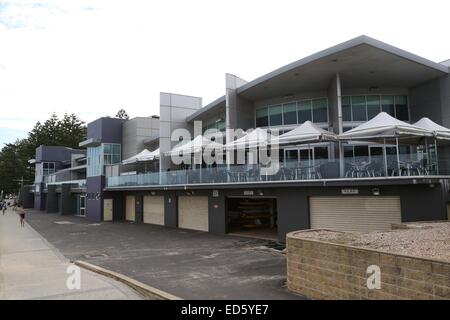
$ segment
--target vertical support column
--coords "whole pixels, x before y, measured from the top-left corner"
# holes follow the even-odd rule
[[[167,193],[164,196],[164,209],[165,215],[164,222],[165,226],[173,227],[177,227],[178,225],[178,213],[177,196],[175,192]]]
[[[341,85],[341,81],[339,73],[337,73],[336,76],[336,82],[337,104],[338,126],[338,133],[341,134],[343,133],[343,127],[342,110],[342,106]],[[343,144],[339,142],[339,159],[340,177],[343,178],[345,174],[344,171],[344,151]]]
[[[48,185],[47,188],[47,204],[46,202],[47,213],[57,213],[58,211],[58,200],[56,192],[56,185]]]
[[[87,177],[87,188],[86,211],[86,216],[89,220],[98,221],[103,221],[103,206],[104,192],[103,190],[105,186],[105,176],[96,176],[94,177]]]
[[[237,96],[237,88],[246,83],[246,81],[234,75],[226,73],[225,77],[226,91],[226,96],[225,94],[226,102],[226,144],[232,142],[233,138],[231,134],[231,129],[239,129],[239,126],[237,104],[238,97]],[[227,168],[230,169],[230,165],[233,164],[234,150],[226,150],[226,156]]]
[[[137,193],[136,195],[135,193],[135,223],[143,223],[143,196],[141,193]]]
[[[401,167],[400,163],[399,148],[399,144],[398,137],[396,137],[396,142],[397,158],[398,174],[400,177],[401,175]]]
[[[39,184],[35,184],[34,204],[34,209],[38,210],[42,210],[41,211],[46,209],[46,195],[44,192],[44,184],[42,183],[37,183]]]
[[[60,211],[61,215],[69,215],[73,214],[73,206],[71,194],[71,184],[65,183],[61,185],[61,206]]]
[[[223,190],[216,190],[214,191],[210,191],[208,204],[209,207],[208,212],[209,232],[217,234],[226,234],[227,230],[226,219],[226,198]]]

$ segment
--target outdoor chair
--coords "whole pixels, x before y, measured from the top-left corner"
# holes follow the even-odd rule
[[[238,182],[237,175],[234,171],[227,171],[227,175],[228,177],[230,182]]]
[[[284,167],[282,168],[280,168],[281,174],[282,181],[283,180],[293,180],[295,179],[295,175],[292,169]]]
[[[260,169],[256,168],[257,169],[250,169],[248,172],[248,180],[251,181],[260,181],[261,179],[260,173]]]
[[[378,161],[374,161],[370,163],[367,169],[370,177],[380,177],[384,175],[384,168],[382,163]]]

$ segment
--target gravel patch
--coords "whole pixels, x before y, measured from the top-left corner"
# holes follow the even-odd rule
[[[344,233],[333,231],[321,230],[296,233],[296,236],[306,239],[313,239],[335,243],[348,245],[406,255],[439,260],[450,262],[450,222],[437,222],[435,223],[416,223],[409,225],[409,229],[401,229],[384,232],[356,233]]]

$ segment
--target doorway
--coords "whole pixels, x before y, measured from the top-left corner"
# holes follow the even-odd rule
[[[238,197],[228,197],[226,208],[227,231],[229,234],[271,240],[277,240],[278,235],[277,230],[277,211],[276,198],[270,198],[256,197],[252,198]]]

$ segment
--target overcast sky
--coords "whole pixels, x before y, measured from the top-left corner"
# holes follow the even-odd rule
[[[199,1],[145,0],[141,1],[87,0],[12,0],[0,1],[0,145],[25,136],[37,120],[46,120],[53,113],[76,112],[85,122],[107,115],[114,116],[118,108],[125,108],[132,117],[159,114],[159,91],[201,96],[204,105],[224,94],[225,72],[232,73],[249,80],[315,52],[363,34],[370,36],[437,62],[450,59],[449,1],[391,1],[318,1],[275,1],[213,0]]]

